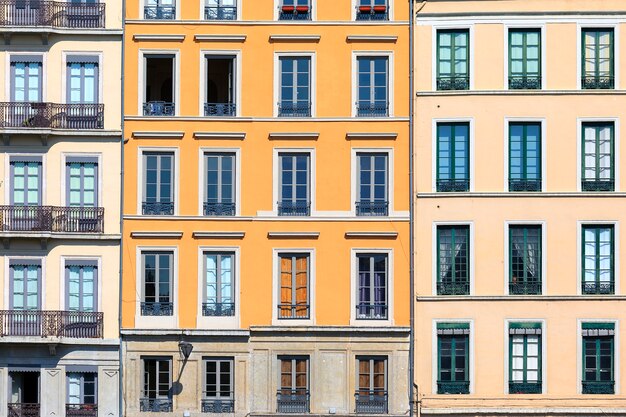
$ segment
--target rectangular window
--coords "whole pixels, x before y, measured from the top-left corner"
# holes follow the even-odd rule
[[[469,30],[465,29],[459,30],[437,30],[437,90],[468,90],[470,85],[469,62]]]
[[[357,57],[358,75],[358,84],[357,89],[358,93],[357,110],[357,116],[362,117],[385,117],[389,115],[389,57]]]
[[[469,123],[437,123],[437,179],[436,188],[438,192],[462,192],[469,191],[470,182],[469,169]]]
[[[94,312],[98,311],[97,301],[98,265],[97,261],[75,259],[75,260],[65,260],[66,294],[66,302],[67,310],[79,312]]]
[[[437,270],[437,295],[469,295],[470,291],[470,285],[469,262],[470,258],[469,245],[469,226],[437,226],[437,251],[438,255]]]
[[[29,103],[42,101],[42,85],[43,81],[42,60],[42,56],[22,55],[12,55],[10,65],[11,69],[10,98],[11,102],[20,102]],[[30,110],[33,112],[32,117],[43,116],[36,113],[38,107],[34,107]],[[26,108],[21,109],[26,111]]]
[[[309,413],[309,356],[279,356],[278,359],[280,366],[280,376],[279,389],[277,395],[277,413]]]
[[[359,0],[357,5],[356,14],[356,21],[370,21],[389,20],[389,9],[388,0]]]
[[[614,352],[615,323],[582,323],[583,361],[583,369],[582,394],[615,394],[614,369],[615,365]]]
[[[172,357],[142,357],[143,371],[143,382],[142,395],[140,401],[140,412],[172,412]]]
[[[469,394],[469,336],[470,332],[469,323],[437,323],[437,330],[438,356],[438,367],[437,394]]]
[[[172,293],[173,283],[173,252],[150,252],[141,253],[143,280],[143,290],[141,306],[141,316],[173,316],[173,297]]]
[[[66,412],[66,416],[89,416],[97,414],[97,372],[67,372],[66,376],[67,382],[67,389]]]
[[[279,12],[279,20],[311,20],[311,0],[281,0]]]
[[[237,0],[206,0],[205,11],[205,20],[237,20]]]
[[[614,123],[582,123],[583,144],[582,157],[582,182],[581,187],[582,191],[615,191],[615,164]]]
[[[67,58],[67,103],[76,104],[89,104],[98,103],[98,92],[99,60],[97,56],[76,56]]]
[[[310,216],[310,197],[311,193],[310,186],[311,156],[309,153],[279,153],[279,189],[278,216]]]
[[[541,147],[541,123],[519,123],[509,123],[509,191],[542,191],[542,174],[541,166],[542,162]]]
[[[541,323],[509,323],[509,394],[538,394],[542,393],[542,329]]]
[[[18,206],[38,206],[42,204],[42,157],[24,157],[10,156],[10,173],[11,177],[10,192],[10,199],[11,205]],[[29,213],[24,212],[25,215]]]
[[[582,225],[583,243],[583,255],[582,294],[615,294],[614,264],[614,225]]]
[[[143,191],[142,214],[147,215],[174,215],[174,152],[143,152]]]
[[[233,358],[204,358],[205,372],[205,384],[202,402],[202,413],[234,413],[234,362]]]
[[[68,157],[66,161],[66,204],[70,207],[98,207],[98,191],[97,187],[98,183],[98,158]]]
[[[37,259],[10,259],[9,270],[9,307],[11,314],[6,331],[13,336],[42,336],[42,316],[39,311],[42,309],[41,304],[41,290],[42,272],[41,261]]]
[[[358,379],[355,397],[356,414],[386,414],[388,410],[387,369],[387,357],[381,356],[370,357],[368,356],[356,356]]]
[[[206,55],[207,72],[206,101],[204,105],[204,116],[236,116],[235,88],[235,78],[234,71],[236,67],[236,58],[231,56],[224,56]]]
[[[234,253],[218,253],[208,252],[204,254],[205,280],[205,290],[203,306],[203,316],[235,316],[235,311],[234,267]]]
[[[279,63],[280,67],[279,72],[279,100],[278,117],[311,117],[311,57],[288,57],[284,56],[279,58]]]
[[[542,84],[541,69],[541,29],[509,29],[509,89],[541,89]]]
[[[175,0],[146,0],[146,4],[144,7],[144,19],[151,20],[174,20],[176,17]]]
[[[204,158],[205,158],[206,174],[205,180],[206,188],[206,193],[204,205],[204,216],[235,216],[235,153],[205,153]]]
[[[388,295],[389,277],[388,254],[357,254],[358,280],[358,286],[357,303],[356,307],[357,313],[356,318],[370,320],[386,320],[388,317]]]
[[[540,295],[542,292],[542,227],[539,225],[525,225],[521,226],[509,226],[509,295]]]
[[[356,216],[387,216],[389,203],[388,198],[388,153],[357,153],[358,174],[357,175],[357,189]]]
[[[175,84],[175,55],[166,54],[160,55],[156,54],[144,55],[144,61],[145,75],[144,73],[143,112],[143,116],[175,116],[174,92]],[[164,10],[173,9],[173,6],[146,6],[146,7],[159,9],[164,7]]]
[[[310,258],[308,254],[279,254],[280,267],[280,303],[278,306],[278,319],[310,319]]]
[[[614,89],[614,30],[605,28],[601,29],[593,29],[582,29],[582,76],[581,85],[583,89]]]

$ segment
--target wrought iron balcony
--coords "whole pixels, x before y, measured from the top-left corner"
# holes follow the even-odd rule
[[[469,385],[470,385],[469,381],[437,381],[437,394],[469,394]]]
[[[279,8],[279,20],[311,20],[311,5],[301,6],[291,6],[285,5],[280,7]]]
[[[356,6],[356,21],[384,21],[389,20],[389,14],[388,7],[384,5],[380,5],[376,6]]]
[[[581,85],[582,89],[614,89],[614,76],[584,76],[581,80]]]
[[[172,399],[162,398],[144,398],[146,397],[140,399],[140,412],[172,412],[173,408]]]
[[[97,404],[66,404],[66,417],[98,417],[98,409]]]
[[[438,179],[436,182],[436,186],[437,192],[465,192],[469,191],[469,186],[470,182],[469,179]]]
[[[310,202],[306,201],[298,201],[294,202],[288,201],[278,202],[278,216],[310,216]]]
[[[469,76],[457,76],[451,77],[441,76],[437,78],[437,90],[469,90]]]
[[[509,282],[509,295],[541,295],[542,291],[542,282]]]
[[[210,398],[206,398],[201,400],[201,413],[216,413],[220,414],[229,413],[234,413],[234,399],[226,399],[222,398],[216,399]],[[231,391],[231,397],[234,395]]]
[[[437,295],[469,295],[469,288],[470,290],[469,280],[451,282],[453,281],[443,281],[437,282]]]
[[[0,4],[0,27],[52,27],[76,29],[96,29],[105,27],[105,3],[84,3],[62,2],[42,0],[2,0]]]
[[[104,129],[104,104],[62,104],[43,102],[0,102],[0,128],[6,129],[33,128],[62,129],[78,130],[91,129]]]
[[[387,391],[380,390],[366,391],[360,390],[355,393],[355,412],[358,414],[387,414],[388,410],[388,395]]]
[[[205,302],[202,306],[202,312],[203,316],[214,316],[218,317],[233,316],[235,315],[235,303],[229,303]]]
[[[144,6],[144,19],[151,20],[174,20],[176,17],[176,10],[174,6],[163,6],[153,5],[151,6]]]
[[[296,304],[282,303],[278,305],[278,319],[309,319],[310,306],[307,304]]]
[[[615,190],[615,183],[613,179],[600,179],[596,180],[584,179],[581,182],[581,191],[604,191],[609,192]]]
[[[509,381],[509,394],[542,394],[542,385],[541,381],[535,382],[519,382]]]
[[[143,104],[143,116],[174,116],[175,110],[175,103],[171,102],[159,101],[151,101]]]
[[[528,89],[526,90],[535,89],[541,89],[542,85],[542,78],[539,76],[533,76],[521,75],[519,76],[509,76],[509,89]]]
[[[582,394],[615,394],[614,384],[615,385],[614,381],[582,381]]]
[[[142,215],[174,215],[174,202],[142,202]]]
[[[387,117],[389,114],[389,104],[385,102],[386,103],[373,102],[361,101],[356,102],[357,108],[357,117]]]
[[[542,187],[542,183],[541,179],[509,179],[509,191],[521,191],[536,192],[541,191]]]
[[[277,393],[277,413],[309,413],[309,390],[297,389],[295,390],[279,390]]]
[[[235,203],[226,203],[204,202],[204,216],[235,216]]]
[[[388,216],[388,207],[389,203],[386,201],[372,201],[362,200],[356,202],[356,216]]]
[[[104,218],[104,207],[66,207],[44,206],[27,206],[9,205],[7,206],[0,206],[0,232],[51,232],[74,233],[102,233],[104,230],[103,224]]]
[[[281,102],[278,106],[278,117],[311,117],[311,102],[297,102],[295,103],[291,102]]]
[[[52,337],[83,338],[103,338],[103,312],[59,311],[27,310],[0,310],[0,336],[29,336]]]
[[[586,295],[596,294],[599,295],[609,295],[614,294],[615,288],[614,282],[582,282],[582,293]]]
[[[204,115],[209,117],[230,116],[236,116],[236,103],[204,103]]]
[[[237,8],[234,6],[205,6],[205,20],[237,20]]]
[[[140,311],[142,316],[173,316],[173,302],[141,302],[140,307]]]
[[[7,417],[40,417],[40,404],[30,403],[8,403],[7,412]]]
[[[356,305],[356,319],[375,320],[386,320],[388,317],[388,308],[387,304],[377,303],[360,303]]]

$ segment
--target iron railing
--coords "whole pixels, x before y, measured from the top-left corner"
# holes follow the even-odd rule
[[[542,185],[542,181],[539,179],[509,179],[509,191],[525,191],[534,192],[541,191]]]
[[[174,215],[174,202],[142,202],[142,215]]]
[[[140,302],[140,311],[142,316],[173,316],[173,302]]]
[[[176,10],[174,6],[165,6],[153,5],[151,6],[144,6],[144,19],[151,20],[174,20],[176,16]]]
[[[583,179],[581,182],[581,191],[614,191],[615,187],[615,183],[613,179],[597,179],[599,180],[591,179]]]
[[[387,6],[383,5],[376,6],[356,6],[356,21],[380,21],[389,20],[389,11]]]
[[[104,230],[104,207],[71,207],[2,205],[0,208],[0,231],[5,232],[53,232],[102,233]]]
[[[542,394],[542,381],[532,382],[519,382],[509,381],[509,394]]]
[[[278,202],[278,216],[310,216],[310,202],[306,201],[299,201],[293,202],[287,201]]]
[[[98,409],[97,404],[66,404],[66,417],[98,417]]]
[[[469,76],[457,76],[451,77],[441,76],[437,78],[437,90],[469,90]]]
[[[455,281],[441,281],[437,282],[437,295],[469,295],[470,286],[469,284],[469,280],[459,280]]]
[[[43,102],[0,102],[0,128],[38,128],[61,129],[104,129],[104,104],[62,104]]]
[[[105,27],[105,3],[84,3],[62,2],[43,0],[1,0],[0,5],[0,27],[14,26],[19,27],[52,27],[78,29],[92,29]]]
[[[386,320],[388,317],[388,308],[387,304],[379,303],[360,303],[356,305],[356,319],[379,320]]]
[[[539,282],[509,282],[509,295],[541,295],[542,291],[542,284],[539,280]]]
[[[304,389],[286,390],[285,389],[277,391],[277,413],[309,413],[309,391]]]
[[[469,186],[470,182],[469,179],[438,179],[436,182],[436,188],[437,192],[465,192],[469,191]]]
[[[216,316],[220,317],[233,316],[235,315],[235,304],[232,302],[228,303],[206,302],[202,304],[202,312],[203,316]]]
[[[311,20],[311,5],[301,6],[291,6],[285,5],[279,8],[279,20]]]
[[[204,103],[204,115],[212,117],[219,116],[235,116],[236,112],[236,103]]]
[[[614,76],[584,76],[581,80],[581,85],[582,89],[614,89]]]
[[[277,305],[278,311],[278,319],[308,319],[309,317],[310,309],[308,304],[297,304],[285,303],[281,303]]]
[[[584,282],[580,285],[582,285],[582,293],[586,295],[594,294],[601,295],[607,295],[614,294],[615,286],[614,282]]]
[[[228,413],[234,413],[234,399],[214,398],[206,398],[201,400],[201,412],[206,413],[217,413],[221,414]],[[231,392],[231,397],[233,396],[233,392]]]
[[[103,338],[103,312],[62,311],[24,310],[0,310],[0,336],[29,336],[52,337],[83,338]]]
[[[357,117],[387,117],[389,114],[389,105],[387,102],[383,103],[371,102],[361,101],[356,102],[357,108]]]
[[[40,417],[40,404],[30,403],[8,403],[7,412],[7,417]]]
[[[168,399],[158,398],[160,399],[152,398],[144,398],[146,397],[140,399],[140,412],[172,412],[173,408],[172,399]]]
[[[356,202],[356,216],[388,216],[388,201],[370,201],[362,200]]]
[[[360,390],[355,393],[355,410],[357,414],[386,414],[388,411],[388,395],[387,391],[381,390],[376,390],[368,391]]]
[[[508,81],[509,85],[509,89],[541,89],[542,85],[542,78],[539,76],[533,76],[522,75],[518,76],[510,76]]]
[[[437,381],[437,394],[469,394],[469,381]]]
[[[237,8],[234,6],[205,6],[205,11],[204,16],[205,20],[237,20]]]
[[[582,381],[582,394],[614,394],[615,392],[614,386],[616,382],[612,381]]]
[[[224,203],[204,202],[204,216],[235,216],[235,203]]]
[[[175,110],[175,103],[171,102],[159,101],[150,101],[143,104],[143,116],[174,116]]]
[[[278,117],[311,117],[311,102],[295,102],[297,103],[289,102],[281,102],[278,106]]]

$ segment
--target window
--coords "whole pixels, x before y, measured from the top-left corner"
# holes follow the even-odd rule
[[[462,192],[469,191],[470,182],[469,169],[469,123],[437,123],[437,169],[436,188],[438,192]]]
[[[279,384],[280,388],[277,394],[277,413],[309,413],[309,356],[279,356],[278,359],[280,366],[280,380]]]
[[[142,357],[143,371],[143,384],[142,395],[140,401],[140,412],[172,412],[172,361],[172,357]]]
[[[358,85],[357,89],[358,93],[357,110],[356,114],[360,117],[385,117],[389,115],[389,57],[368,57],[362,56],[357,58],[358,74]]]
[[[206,101],[204,105],[204,116],[236,116],[235,88],[235,81],[234,70],[236,67],[236,58],[231,56],[218,56],[206,55],[207,72]]]
[[[235,316],[234,266],[234,254],[230,253],[213,253],[207,252],[204,256],[205,278],[205,291],[202,312],[203,316]]]
[[[389,207],[388,194],[388,174],[389,166],[387,153],[357,153],[357,165],[358,163],[356,214],[358,216],[387,216]]]
[[[542,393],[542,335],[541,323],[509,323],[509,394],[538,394]]]
[[[237,20],[237,0],[206,0],[205,13],[205,20]]]
[[[581,87],[584,89],[614,89],[614,29],[582,29],[582,72]]]
[[[437,323],[437,330],[438,356],[438,367],[437,390],[437,394],[469,394],[469,336],[470,332],[469,323]]]
[[[541,69],[541,31],[538,29],[509,29],[509,89],[541,89],[542,84]]]
[[[173,298],[172,294],[173,282],[173,252],[144,252],[141,254],[143,277],[143,290],[141,306],[141,316],[173,316]]]
[[[75,104],[98,103],[98,78],[99,74],[98,67],[99,60],[97,56],[70,56],[67,60],[67,103]]]
[[[235,153],[205,153],[204,158],[205,158],[206,174],[205,180],[206,188],[206,193],[203,211],[205,216],[234,216],[236,211],[235,200]]]
[[[311,20],[311,0],[281,0],[279,8],[279,20]]]
[[[83,260],[65,260],[65,267],[66,289],[66,306],[68,311],[85,312],[94,312],[98,311],[97,300],[97,290],[98,274],[97,261]]]
[[[278,216],[310,216],[310,197],[311,193],[310,186],[311,154],[307,153],[279,153],[279,189]]]
[[[614,225],[582,225],[583,243],[583,255],[582,294],[615,294],[614,263]]]
[[[144,199],[142,203],[142,214],[147,215],[174,215],[174,154],[173,152],[143,152],[144,186],[143,193]]]
[[[10,390],[8,394],[8,414],[12,417],[15,415],[19,416],[24,415],[25,404],[31,405],[36,411],[36,415],[40,414],[40,367],[27,367],[9,368],[8,377],[8,381]]]
[[[356,21],[366,21],[389,20],[389,11],[388,0],[358,0],[357,8],[356,13]]]
[[[284,56],[279,58],[280,72],[280,78],[278,112],[279,117],[311,117],[311,57],[288,57]]]
[[[581,187],[582,191],[615,191],[615,164],[614,123],[582,123],[583,142],[582,171],[582,180]]]
[[[525,225],[521,226],[509,226],[509,295],[540,295],[542,292],[542,229],[540,225]]]
[[[66,376],[67,382],[67,392],[66,413],[68,416],[77,415],[84,415],[89,416],[93,413],[97,413],[97,372],[67,372]]]
[[[19,156],[10,156],[10,174],[11,178],[10,191],[10,199],[11,205],[18,206],[38,206],[42,204],[42,187],[41,183],[42,175],[42,158],[34,156],[33,157],[27,156],[23,157]],[[23,212],[26,216],[30,210],[24,210]]]
[[[42,102],[42,84],[43,80],[42,67],[42,57],[30,55],[12,55],[10,66],[11,71],[10,98],[12,102],[24,102],[22,110],[27,110],[28,103],[37,102]],[[35,106],[30,111],[36,113],[39,107]],[[33,117],[38,116],[38,114],[33,114]]]
[[[541,166],[542,162],[541,147],[541,123],[519,123],[509,123],[509,191],[542,191],[542,174]]]
[[[205,370],[205,385],[202,402],[202,413],[234,413],[234,360],[231,358],[204,358]]]
[[[469,295],[470,291],[469,257],[469,226],[437,226],[437,250],[438,254],[437,271],[437,295]]]
[[[98,159],[90,157],[68,157],[66,160],[66,204],[70,207],[98,207]]]
[[[162,55],[154,54],[144,56],[145,79],[143,108],[143,116],[175,116],[174,90],[175,80],[175,56],[166,54]],[[165,6],[164,7],[170,8],[173,6]]]
[[[40,313],[42,309],[41,290],[42,272],[41,261],[37,259],[11,259],[9,265],[9,308],[11,311],[11,318],[8,322],[8,333],[13,336],[42,336],[42,317]]]
[[[153,20],[174,20],[176,17],[176,9],[174,0],[146,0],[146,4],[144,7],[144,19]]]
[[[437,90],[468,90],[470,85],[469,62],[469,32],[466,28],[459,30],[437,30]]]
[[[388,317],[388,295],[389,277],[388,254],[357,254],[358,280],[358,289],[356,309],[357,313],[356,318],[370,320],[386,320]]]
[[[387,368],[387,357],[377,356],[373,357],[361,356],[357,356],[357,369],[358,377],[357,388],[355,398],[356,414],[386,414],[388,410]]]
[[[615,327],[615,323],[582,323],[583,355],[583,369],[582,394],[615,394],[614,361],[614,347]]]
[[[310,281],[310,258],[308,254],[279,254],[280,267],[280,303],[278,306],[278,319],[310,319],[310,293],[309,289]]]

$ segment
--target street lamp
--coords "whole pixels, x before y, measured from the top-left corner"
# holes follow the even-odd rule
[[[178,345],[180,352],[184,358],[186,360],[187,360],[192,352],[193,348],[193,346],[190,342],[180,341]]]

